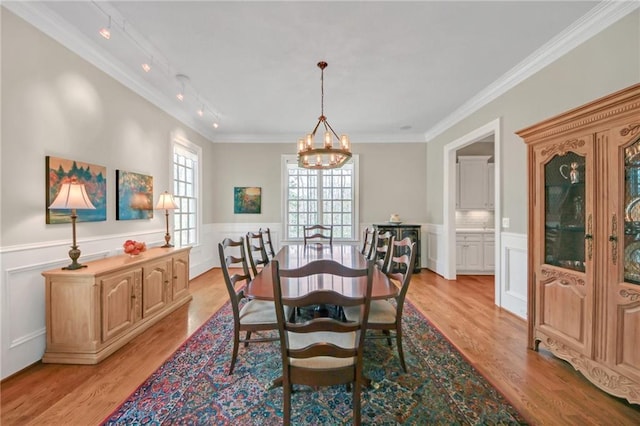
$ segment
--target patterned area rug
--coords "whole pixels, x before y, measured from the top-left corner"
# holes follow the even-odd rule
[[[282,388],[269,389],[271,382],[281,375],[281,360],[278,343],[262,343],[241,347],[233,376],[227,375],[232,347],[232,331],[231,310],[228,302],[197,331],[103,423],[111,425],[161,424],[234,425],[278,425],[282,423]],[[525,424],[525,420],[464,358],[437,329],[426,320],[410,302],[405,302],[404,347],[408,373],[402,373],[395,345],[389,347],[385,339],[367,339],[365,354],[365,372],[373,384],[362,392],[362,416],[364,424],[383,425]],[[302,425],[335,425],[352,424],[351,392],[347,392],[344,385],[315,390],[305,387],[296,388],[292,398],[292,423]]]

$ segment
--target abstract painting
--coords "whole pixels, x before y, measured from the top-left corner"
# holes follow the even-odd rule
[[[261,214],[261,187],[234,187],[234,213],[239,214],[247,213],[252,214]]]
[[[97,209],[77,209],[77,222],[106,221],[107,192],[106,187],[106,167],[74,160],[70,160],[46,155],[46,224],[71,223],[71,210],[49,210],[48,206],[53,202],[63,184],[75,180],[84,185],[91,202]]]
[[[116,220],[126,220],[149,219],[153,218],[153,177],[148,175],[125,171],[120,170],[116,170],[117,197],[118,197],[116,205]]]

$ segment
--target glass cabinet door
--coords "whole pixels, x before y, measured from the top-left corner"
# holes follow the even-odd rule
[[[554,156],[544,167],[545,213],[544,211],[545,237],[544,263],[583,272],[585,271],[585,157],[573,152],[567,152],[566,154]]]
[[[640,139],[634,142],[631,146],[625,148],[624,169],[624,235],[623,242],[624,264],[624,278],[625,282],[636,284],[640,284]]]

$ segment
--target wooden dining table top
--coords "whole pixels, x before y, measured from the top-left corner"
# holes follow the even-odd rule
[[[367,260],[361,253],[357,246],[344,244],[318,245],[293,244],[283,246],[273,259],[278,260],[280,269],[291,269],[300,267],[315,260],[326,259],[333,260],[351,268],[366,268]],[[300,278],[291,278],[281,277],[282,294],[283,298],[297,298],[314,291],[331,289],[344,295],[353,297],[363,295],[366,289],[366,278],[362,277],[358,278],[340,277],[328,274],[319,274]],[[263,300],[274,300],[270,261],[245,288],[245,295],[251,298]],[[387,299],[397,295],[398,289],[389,278],[375,266],[374,271],[372,291],[372,299]]]

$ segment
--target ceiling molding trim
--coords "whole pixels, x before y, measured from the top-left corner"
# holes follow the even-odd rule
[[[531,76],[581,44],[640,7],[640,1],[615,1],[607,0],[600,3],[577,21],[529,56],[524,60],[464,104],[443,120],[436,124],[424,134],[425,141],[429,142],[433,139]]]
[[[297,142],[300,138],[300,134],[271,134],[267,135],[263,134],[220,134],[216,136],[216,143],[283,143],[290,144],[297,147]],[[424,139],[424,135],[420,133],[416,134],[355,134],[349,133],[349,137],[353,146],[359,143],[426,143]]]
[[[161,92],[150,85],[141,77],[134,77],[123,64],[110,55],[106,54],[94,43],[46,7],[46,2],[29,2],[9,1],[1,5],[28,22],[36,28],[119,82],[154,105],[213,143],[215,135],[215,130],[187,112],[171,101]]]

